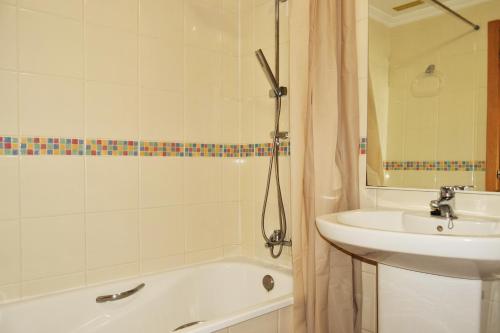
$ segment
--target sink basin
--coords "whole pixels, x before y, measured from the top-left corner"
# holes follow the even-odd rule
[[[453,229],[448,229],[448,220],[438,217],[432,217],[426,212],[419,212],[400,210],[357,210],[322,216],[317,218],[316,222],[320,233],[327,239],[339,247],[353,254],[382,264],[420,272],[459,278],[474,279],[500,279],[500,220],[480,217],[462,216],[455,220]]]

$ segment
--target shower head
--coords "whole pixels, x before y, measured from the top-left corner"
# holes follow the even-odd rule
[[[431,64],[426,68],[425,73],[426,74],[430,75],[435,73],[436,69],[436,66],[433,64]]]
[[[275,96],[282,96],[283,94],[278,82],[273,74],[264,54],[261,49],[258,49],[255,53],[260,64],[271,86],[273,92]]]

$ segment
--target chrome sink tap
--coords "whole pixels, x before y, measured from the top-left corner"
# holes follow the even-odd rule
[[[437,200],[432,200],[430,203],[431,212],[430,213],[431,215],[446,218],[448,222],[448,229],[453,229],[454,225],[453,220],[458,218],[455,212],[455,191],[460,190],[462,191],[471,189],[473,186],[441,186],[439,196]]]

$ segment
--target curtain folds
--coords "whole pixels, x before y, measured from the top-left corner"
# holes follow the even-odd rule
[[[290,2],[290,40],[291,56],[290,97],[292,144],[292,209],[294,288],[294,333],[356,333],[361,331],[361,268],[361,264],[333,246],[319,235],[315,223],[315,216],[346,210],[359,208],[358,160],[359,130],[357,61],[355,31],[356,25],[354,0],[311,0],[300,2]]]

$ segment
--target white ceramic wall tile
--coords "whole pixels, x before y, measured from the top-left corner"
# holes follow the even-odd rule
[[[85,0],[85,9],[86,19],[88,23],[103,25],[132,32],[137,32],[138,24],[137,17],[138,19],[138,0],[109,0],[105,1],[97,0]]]
[[[0,0],[1,3],[15,5],[17,4],[17,0]]]
[[[141,107],[140,111],[141,119],[140,124],[141,128],[140,133],[142,140],[175,141],[182,141],[184,134],[184,125],[183,94],[178,92],[148,89],[142,89],[140,98],[141,102]]]
[[[136,87],[123,85],[95,82],[88,82],[86,86],[86,99],[85,103],[86,113],[86,136],[92,138],[138,139],[139,135],[138,123],[139,111],[138,93]]]
[[[222,17],[222,2],[218,1],[210,5],[201,1],[191,0],[186,0],[184,3],[185,18],[184,25],[185,43],[192,46],[204,48],[204,49],[217,50],[221,48],[222,40],[222,31],[221,27]]]
[[[255,28],[254,32],[255,44],[256,45],[261,48],[268,47],[273,47],[274,39],[274,3],[270,1],[266,1],[260,4],[255,3]]]
[[[58,136],[70,138],[77,137],[83,137],[84,132],[83,87],[83,81],[78,79],[67,78],[51,76],[27,74],[21,74],[19,77],[19,97],[20,131],[22,136]]]
[[[377,207],[387,207],[391,208],[400,207],[405,207],[409,209],[414,209],[419,210],[424,209],[428,209],[430,201],[436,199],[437,191],[421,191],[399,190],[377,190]]]
[[[221,204],[213,204],[189,205],[185,207],[184,215],[186,226],[186,251],[191,252],[212,249],[221,247],[223,246],[224,238],[223,232],[221,233],[223,229],[223,224],[221,210]]]
[[[109,281],[123,279],[128,277],[137,276],[139,273],[139,264],[136,262],[126,264],[90,270],[87,271],[87,284],[97,284]]]
[[[223,258],[224,254],[222,246],[218,248],[191,252],[186,253],[186,264],[193,264],[201,262],[214,260],[218,259]]]
[[[19,283],[21,278],[21,254],[20,233],[19,220],[12,220],[10,221],[0,221],[0,267],[2,267],[2,274],[0,274],[0,285],[3,286],[9,284]],[[0,303],[2,299],[0,295]]]
[[[137,211],[121,211],[117,212],[113,212],[89,214],[86,215],[86,230],[87,268],[91,270],[101,268],[137,262],[139,258],[138,215]]]
[[[235,158],[229,159],[223,159],[222,162],[222,201],[230,201],[234,202],[239,200],[239,178],[240,160]]]
[[[184,77],[183,68],[184,60],[182,44],[174,44],[167,39],[145,36],[141,36],[140,41],[140,66],[139,73],[141,86],[146,88],[168,90],[173,91],[182,92],[184,88]]]
[[[240,142],[240,134],[241,130],[239,125],[240,123],[240,104],[238,100],[230,99],[223,99],[221,109],[222,109],[221,116],[221,125],[222,129],[221,138],[218,142],[225,143],[233,143]]]
[[[235,56],[239,56],[239,39],[240,35],[239,20],[239,13],[237,9],[238,5],[239,5],[237,1],[227,0],[222,1],[231,4],[236,7],[236,11],[232,8],[228,9],[223,8],[222,19],[222,44],[221,48],[224,53],[229,54]],[[225,5],[223,2],[223,6]]]
[[[185,234],[186,230],[183,215],[183,205],[146,209],[141,210],[140,221],[141,255],[141,259],[154,259],[170,257],[185,253]]]
[[[47,294],[50,293],[77,288],[85,285],[85,273],[81,272],[83,273],[78,273],[47,278],[30,281],[23,282],[22,287],[22,297],[29,297]]]
[[[240,200],[243,202],[253,202],[255,199],[255,193],[257,185],[255,180],[256,176],[256,157],[251,157],[247,158],[241,159],[240,168]]]
[[[82,23],[69,19],[39,12],[21,9],[18,13],[19,60],[19,66],[20,70],[28,72],[51,74],[75,77],[81,78],[83,74],[83,40]]]
[[[18,85],[17,74],[14,72],[0,70],[0,108],[3,112],[0,112],[0,132],[6,135],[14,135],[18,133],[18,103],[17,99]]]
[[[84,162],[83,157],[71,156],[73,157],[55,156],[22,156],[20,162],[21,206],[21,211],[22,217],[30,217],[53,216],[67,214],[76,214],[84,212]]]
[[[500,196],[496,193],[466,193],[457,193],[456,198],[456,205],[457,211],[461,212],[464,214],[493,216],[500,217]]]
[[[238,203],[223,203],[222,206],[221,217],[223,224],[223,237],[225,246],[241,244],[241,224],[239,216],[239,207]]]
[[[0,157],[0,187],[2,190],[0,193],[0,220],[14,219],[19,217],[19,209],[20,205],[19,200],[19,160],[15,157]]]
[[[87,80],[93,80],[126,84],[137,84],[138,58],[137,35],[126,31],[117,30],[109,27],[88,24],[86,27],[86,44],[85,49]]]
[[[80,0],[18,0],[19,7],[33,10],[56,14],[62,16],[71,18],[82,21],[83,16],[83,2]]]
[[[87,212],[107,211],[113,210],[136,209],[138,206],[138,197],[139,193],[138,178],[139,174],[138,167],[138,159],[133,157],[86,157],[86,208]]]
[[[21,298],[21,285],[19,284],[10,284],[12,285],[8,285],[0,286],[0,303],[13,301],[18,300]]]
[[[166,1],[162,0],[140,0],[140,33],[147,35],[164,38],[176,44],[183,42],[183,12],[184,1],[180,0],[170,0]]]
[[[157,272],[174,269],[177,267],[183,266],[185,263],[185,258],[184,253],[180,255],[176,255],[162,258],[150,259],[142,259],[142,265],[141,272],[146,273],[152,273]]]
[[[185,139],[189,141],[200,142],[215,142],[220,138],[222,130],[221,123],[222,119],[221,104],[221,87],[222,81],[221,55],[215,52],[202,49],[192,48],[186,48],[185,95]]]
[[[26,219],[21,220],[22,232],[22,277],[24,281],[74,273],[85,271],[85,234],[84,219],[83,215],[66,215],[66,216]]]
[[[0,4],[0,45],[2,45],[2,52],[0,52],[0,67],[8,69],[17,69],[17,41],[16,34],[17,30],[16,25],[17,25],[16,8],[15,6]]]
[[[140,204],[141,208],[150,207],[156,207],[183,203],[183,170],[184,162],[182,158],[173,158],[151,157],[140,159]]]
[[[237,99],[239,96],[239,58],[232,55],[222,55],[222,95],[224,98]]]
[[[256,211],[255,206],[252,202],[242,202],[240,205],[240,215],[242,235],[242,244],[247,247],[249,246],[253,247],[255,240],[257,234],[256,234],[255,230],[261,230],[255,228],[256,226],[254,221],[256,217],[255,212]]]
[[[194,158],[185,159],[184,164],[184,200],[186,204],[197,203],[211,203],[220,202],[222,197],[222,173],[221,160],[211,158],[198,157]]]

